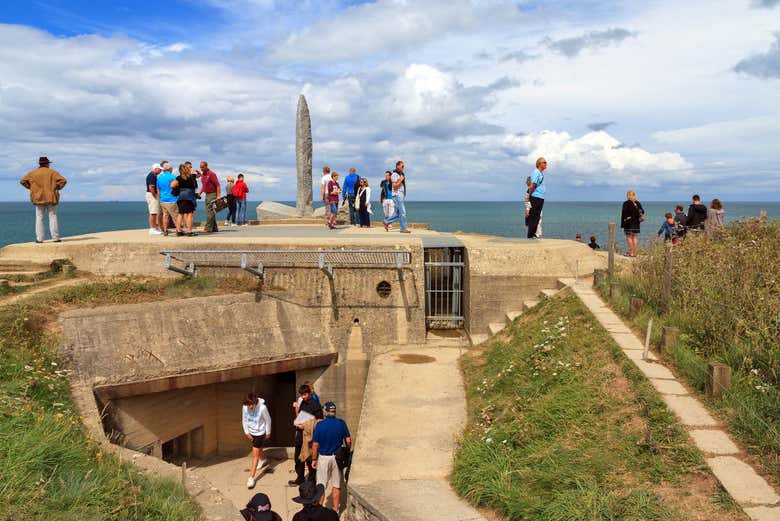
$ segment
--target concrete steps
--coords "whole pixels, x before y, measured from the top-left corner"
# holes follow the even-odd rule
[[[505,317],[508,322],[512,322],[519,316],[524,312],[521,310],[519,311],[507,311],[505,315]]]
[[[497,334],[505,328],[507,324],[506,322],[496,322],[494,323],[490,323],[488,327],[491,335],[495,335]]]
[[[429,330],[426,334],[426,346],[447,347],[468,347],[471,343],[465,331],[459,330]]]
[[[534,299],[530,299],[523,302],[524,311],[527,311],[539,304],[540,300]]]
[[[470,337],[472,346],[476,346],[488,340],[490,336],[491,335],[485,334],[471,334]]]

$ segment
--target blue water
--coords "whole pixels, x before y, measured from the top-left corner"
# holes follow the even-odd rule
[[[432,229],[443,231],[461,231],[513,237],[525,237],[523,218],[524,206],[519,202],[428,202],[410,201],[406,203],[410,221],[430,223]],[[101,231],[147,228],[148,219],[145,201],[133,202],[64,202],[60,204],[58,214],[62,237]],[[543,231],[545,237],[573,239],[577,233],[581,233],[584,241],[594,234],[600,243],[606,242],[608,222],[619,222],[621,202],[565,202],[547,201],[544,206]],[[12,243],[34,241],[34,209],[29,203],[5,202],[0,205],[0,247]],[[744,217],[756,217],[765,209],[770,219],[780,219],[780,202],[724,203],[727,222]],[[663,214],[674,209],[676,202],[642,202],[646,212],[646,220],[642,225],[642,237],[648,239],[654,236],[663,219]],[[257,202],[248,202],[248,218],[254,219]],[[204,220],[205,213],[201,204],[196,213],[196,220]],[[378,218],[383,214],[380,207],[374,204],[374,216]],[[687,202],[678,202],[684,205],[687,211]],[[224,218],[226,212],[221,212],[220,217]]]

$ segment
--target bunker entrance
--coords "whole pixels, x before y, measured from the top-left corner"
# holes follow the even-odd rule
[[[327,368],[333,355],[306,357],[305,363],[296,364],[294,359],[269,364],[167,378],[159,380],[95,387],[95,393],[99,407],[105,411],[103,418],[106,434],[116,443],[176,464],[208,459],[213,456],[244,456],[251,446],[242,430],[242,403],[248,392],[254,392],[264,400],[272,419],[272,433],[267,445],[273,447],[291,447],[294,441],[294,432],[291,426],[295,415],[291,405],[296,399],[297,372],[289,366],[301,365],[301,369]]]
[[[424,253],[425,281],[425,301],[426,329],[456,329],[464,327],[463,302],[463,292],[464,259],[462,247],[444,247],[442,248],[425,248]]]

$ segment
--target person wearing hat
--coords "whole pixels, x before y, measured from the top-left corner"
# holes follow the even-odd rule
[[[29,172],[20,180],[20,184],[29,190],[31,203],[36,207],[36,243],[42,243],[45,237],[44,220],[44,213],[48,212],[50,234],[54,242],[60,242],[57,215],[57,207],[59,200],[59,191],[63,189],[68,181],[58,172],[48,167],[52,164],[47,157],[39,157],[39,168]]]
[[[246,521],[282,521],[280,515],[272,510],[270,499],[266,494],[257,492],[247,504],[245,509],[239,511]]]
[[[322,485],[324,490],[328,485],[332,486],[333,509],[338,509],[340,504],[340,489],[341,475],[337,461],[336,454],[343,445],[349,450],[351,443],[351,436],[345,421],[336,417],[336,406],[334,402],[330,401],[323,406],[324,420],[316,425],[312,438],[312,466],[316,471],[316,480],[318,485]],[[324,496],[320,502],[324,503]]]
[[[324,486],[307,480],[302,483],[299,487],[299,496],[294,498],[293,501],[303,505],[302,509],[294,515],[292,521],[338,521],[339,517],[338,513],[321,505],[321,500],[325,491]]]

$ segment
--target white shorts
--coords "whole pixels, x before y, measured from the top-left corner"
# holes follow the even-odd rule
[[[319,455],[318,458],[316,473],[316,478],[317,484],[321,484],[326,488],[330,485],[334,488],[340,488],[340,471],[337,464],[335,455]]]
[[[148,210],[150,215],[155,214],[160,214],[160,204],[158,199],[150,192],[146,192],[146,201],[148,206]]]

